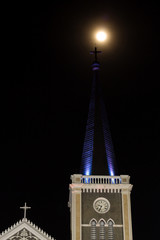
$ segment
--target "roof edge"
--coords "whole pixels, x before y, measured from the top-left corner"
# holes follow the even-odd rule
[[[48,234],[32,222],[26,218],[24,218],[22,219],[7,229],[1,233],[0,234],[0,239],[8,234],[13,231],[20,226],[24,224],[28,225],[30,227],[39,234],[45,238],[49,240],[55,240],[55,238],[54,238],[50,235]]]

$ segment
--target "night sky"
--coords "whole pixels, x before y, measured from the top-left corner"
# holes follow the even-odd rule
[[[100,1],[53,1],[53,3],[16,3],[6,6],[3,19],[4,31],[3,37],[4,41],[0,48],[4,51],[1,67],[4,72],[1,76],[2,89],[1,114],[1,128],[2,132],[1,151],[0,196],[0,233],[24,217],[23,211],[18,208],[26,203],[33,208],[27,212],[27,218],[58,240],[69,240],[70,230],[69,209],[67,205],[69,194],[70,175],[79,172],[91,87],[92,76],[91,65],[94,57],[88,53],[95,48],[95,43],[91,36],[94,29],[101,26],[110,29],[112,38],[108,45],[97,45],[98,49],[104,52],[98,57],[101,64],[100,78],[114,145],[119,174],[127,174],[131,176],[131,182],[134,186],[132,192],[133,235],[136,240],[147,239],[157,239],[158,225],[159,183],[159,157],[160,153],[159,128],[160,117],[159,98],[159,42],[160,38],[159,29],[159,14],[158,7],[154,1],[147,2],[133,1],[114,2]]]

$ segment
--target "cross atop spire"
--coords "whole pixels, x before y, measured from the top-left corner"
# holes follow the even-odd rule
[[[97,47],[96,46],[94,51],[90,51],[90,54],[94,54],[95,56],[95,61],[96,63],[98,59],[97,54],[102,53],[102,51],[97,51]]]
[[[25,201],[25,205],[22,207],[20,207],[20,209],[24,209],[24,219],[26,219],[26,211],[29,209],[31,209],[31,207],[28,207]]]

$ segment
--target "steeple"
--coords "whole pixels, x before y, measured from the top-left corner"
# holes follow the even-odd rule
[[[95,50],[90,52],[91,54],[95,54],[95,60],[92,65],[93,76],[92,83],[91,98],[90,96],[89,110],[85,136],[83,149],[82,156],[82,160],[80,173],[84,175],[108,175],[112,176],[116,175],[115,162],[115,158],[112,141],[109,126],[106,112],[104,103],[102,98],[102,94],[99,80],[99,76],[100,64],[99,65],[97,54],[102,52],[97,50],[95,46]]]
[[[91,96],[89,106],[89,110],[83,149],[82,158],[81,170],[80,174],[75,174],[71,176],[72,183],[69,186],[70,192],[68,206],[70,207],[71,221],[71,240],[93,240],[97,239],[106,240],[132,240],[132,227],[130,194],[133,186],[130,183],[130,176],[126,175],[122,175],[118,176],[115,167],[115,159],[109,126],[104,104],[102,99],[102,95],[99,80],[99,73],[100,65],[97,58],[97,54],[99,53],[95,47],[95,51],[91,52],[95,54],[95,60],[92,65],[93,75]]]

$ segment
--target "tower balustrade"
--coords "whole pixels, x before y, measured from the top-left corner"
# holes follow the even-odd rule
[[[130,182],[130,176],[126,175],[114,176],[104,176],[100,175],[102,176],[94,175],[87,175],[75,174],[71,176],[72,183],[76,183],[91,184],[129,184]]]

